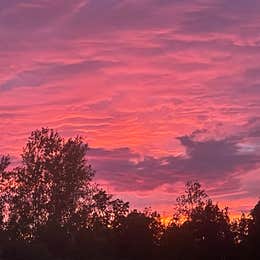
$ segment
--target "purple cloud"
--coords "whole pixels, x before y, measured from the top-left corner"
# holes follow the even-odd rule
[[[243,140],[237,137],[233,137],[217,140],[213,139],[196,141],[197,133],[184,136],[178,138],[186,150],[186,155],[180,156],[165,156],[157,158],[152,156],[148,156],[141,159],[141,155],[131,152],[130,148],[125,148],[110,150],[99,148],[90,149],[88,156],[90,161],[93,165],[97,172],[97,178],[108,181],[116,189],[120,191],[144,190],[142,191],[152,190],[166,184],[173,185],[177,182],[185,182],[190,179],[197,179],[212,184],[220,180],[226,181],[225,187],[229,186],[229,191],[238,189],[239,176],[247,171],[256,169],[260,162],[260,157],[257,153],[242,150],[238,142]]]

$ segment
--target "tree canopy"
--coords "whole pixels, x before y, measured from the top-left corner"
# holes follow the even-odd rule
[[[0,253],[2,258],[8,260],[50,259],[54,260],[73,259],[77,260],[88,259],[94,260],[105,259],[131,260],[158,259],[166,260],[179,259],[260,259],[259,247],[260,235],[260,201],[256,204],[249,215],[242,214],[240,219],[230,221],[228,208],[221,209],[218,204],[213,202],[197,180],[187,182],[184,193],[177,197],[172,219],[168,226],[164,226],[158,213],[150,209],[139,210],[133,209],[129,211],[129,203],[114,197],[93,181],[95,172],[87,160],[88,146],[81,137],[65,139],[52,129],[43,128],[32,132],[23,150],[20,165],[12,168],[10,157],[6,155],[0,157]]]

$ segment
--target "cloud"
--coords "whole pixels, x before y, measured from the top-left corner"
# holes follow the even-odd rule
[[[259,20],[260,2],[256,0],[197,0],[54,0],[25,1],[11,0],[1,0],[0,8],[0,153],[20,154],[26,138],[33,129],[45,126],[57,129],[66,137],[79,134],[85,136],[91,147],[102,147],[91,150],[93,163],[97,168],[97,175],[108,180],[118,189],[131,191],[132,196],[152,192],[160,194],[160,190],[176,191],[176,184],[192,177],[204,180],[210,184],[206,187],[222,197],[227,189],[241,196],[243,191],[236,189],[243,186],[241,177],[254,169],[259,151],[259,87],[260,25]],[[248,174],[247,191],[256,178],[254,174]],[[190,134],[194,129],[207,129],[207,133]],[[249,202],[257,195],[252,192]],[[156,200],[156,194],[149,198]]]
[[[17,74],[12,78],[1,84],[0,85],[0,90],[9,90],[13,88],[22,87],[36,87],[46,83],[52,83],[53,81],[62,80],[65,74],[67,78],[68,77],[72,77],[80,74],[85,73],[85,75],[97,72],[98,71],[107,66],[112,66],[116,64],[113,62],[97,60],[90,60],[88,61],[84,61],[76,63],[68,64],[40,64],[35,66],[37,67],[30,70],[26,70],[21,72]]]
[[[186,154],[177,156],[173,155],[160,157],[146,156],[143,158],[138,154],[132,152],[129,148],[125,148],[110,150],[99,148],[89,150],[88,157],[97,172],[97,178],[108,181],[116,190],[123,191],[146,191],[155,189],[163,185],[173,185],[180,181],[185,182],[191,179],[197,179],[210,184],[227,181],[225,185],[230,192],[238,189],[239,176],[247,171],[256,169],[260,162],[260,155],[249,151],[242,151],[238,139],[233,137],[217,140],[212,139],[206,140],[196,140],[197,132],[191,135],[182,136],[178,138],[186,150]]]
[[[43,0],[35,1],[31,0],[27,1],[11,0],[10,1],[2,0],[0,6],[1,6],[0,19],[1,28],[3,29],[8,28],[10,33],[18,32],[20,36],[20,32],[26,33],[34,33],[40,30],[42,33],[47,32],[45,29],[54,25],[68,13],[73,11],[78,5],[82,1],[78,0],[72,2],[66,0],[48,1]]]

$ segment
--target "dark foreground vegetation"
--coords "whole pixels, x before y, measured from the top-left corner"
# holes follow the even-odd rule
[[[0,161],[0,259],[21,260],[42,259],[59,260],[87,260],[112,259],[116,260],[155,259],[164,260],[185,259],[260,259],[260,201],[254,208],[248,216],[244,215],[237,221],[231,221],[227,209],[220,209],[218,205],[212,202],[198,182],[188,182],[184,194],[177,198],[176,208],[171,221],[167,227],[162,225],[160,217],[157,213],[147,209],[142,212],[135,210],[130,211],[128,203],[119,199],[115,199],[100,187],[92,182],[94,171],[87,163],[86,158],[87,147],[79,136],[65,141],[55,131],[47,129],[33,131],[22,153],[22,162],[20,166],[10,170],[10,160],[8,156],[1,156]]]

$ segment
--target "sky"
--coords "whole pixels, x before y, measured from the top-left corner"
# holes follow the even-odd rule
[[[96,171],[95,181],[102,184],[108,191],[130,202],[133,207],[142,208],[150,206],[164,214],[170,214],[177,196],[183,192],[185,181],[198,180],[213,199],[221,205],[228,205],[234,214],[251,209],[259,198],[260,170],[260,0],[72,0],[0,0],[0,154],[10,154],[16,161],[31,131],[43,127],[55,128],[66,138],[81,134],[89,144],[88,159]]]

